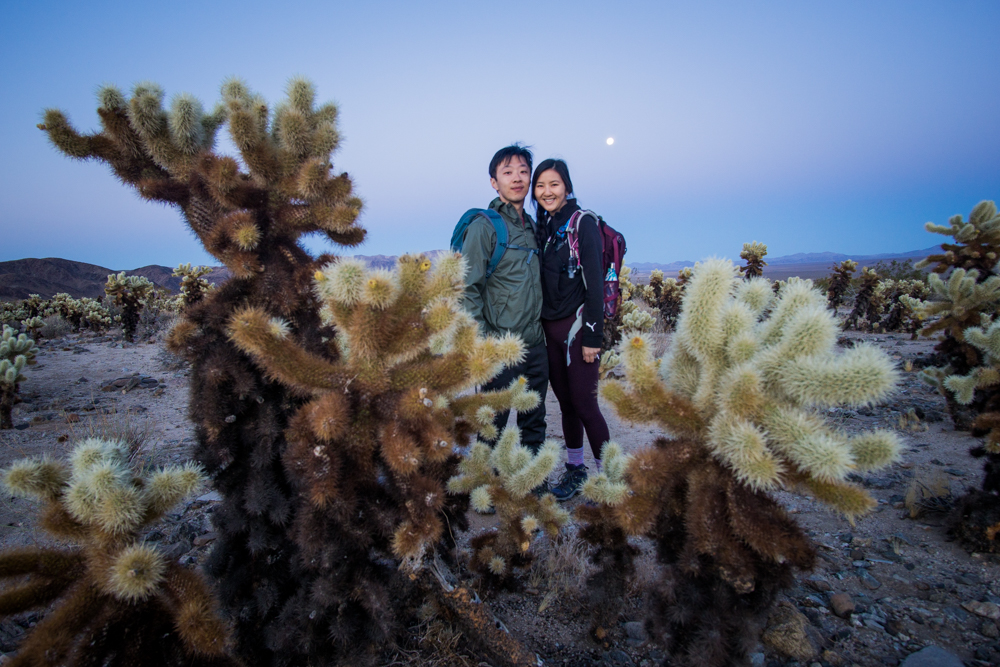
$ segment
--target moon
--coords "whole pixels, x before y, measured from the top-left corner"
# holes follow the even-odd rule
[[[606,141],[607,145],[609,145],[609,146],[614,144],[614,138],[612,137],[608,137]]]

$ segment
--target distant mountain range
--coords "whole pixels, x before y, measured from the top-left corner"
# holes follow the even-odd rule
[[[51,298],[55,293],[65,292],[76,298],[87,297],[95,298],[104,294],[104,285],[109,274],[122,271],[59,258],[27,259],[0,262],[0,300],[8,301],[27,298],[31,294],[38,294],[44,298]],[[829,274],[832,264],[851,259],[869,265],[879,261],[919,259],[940,251],[940,245],[925,249],[906,252],[871,255],[851,255],[827,252],[819,253],[798,253],[786,256],[766,259],[765,276],[774,279],[782,279],[795,275],[805,278],[817,278]],[[155,284],[172,292],[178,292],[181,279],[172,276],[173,268],[157,265],[152,265],[125,271],[127,275],[141,275]],[[639,276],[658,269],[669,275],[685,267],[694,266],[694,261],[677,261],[668,263],[627,263]],[[382,255],[367,256],[357,255],[358,259],[365,261],[371,268],[393,268],[398,257]],[[215,267],[205,278],[219,285],[230,277],[226,267]],[[433,250],[426,253],[433,258],[443,250]]]

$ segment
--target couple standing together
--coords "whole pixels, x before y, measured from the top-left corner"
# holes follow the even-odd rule
[[[602,243],[597,217],[589,213],[578,216],[576,235],[566,225],[579,209],[566,163],[556,159],[543,160],[532,173],[532,153],[526,148],[516,144],[497,151],[489,165],[490,184],[499,194],[488,206],[502,218],[507,230],[507,248],[491,273],[490,261],[498,242],[497,231],[484,214],[469,223],[461,248],[468,265],[463,305],[477,321],[483,333],[497,335],[513,332],[522,338],[527,351],[522,363],[506,369],[481,390],[505,389],[518,375],[526,378],[530,389],[538,392],[542,400],[536,409],[516,416],[523,444],[537,454],[545,438],[545,394],[550,383],[560,406],[567,456],[566,471],[555,486],[549,490],[546,482],[539,491],[551,491],[558,501],[568,500],[577,494],[587,477],[582,445],[585,431],[600,473],[602,445],[609,440],[609,429],[597,403],[599,359],[603,336],[603,300]],[[524,208],[529,194],[536,210],[537,224]],[[509,411],[496,417],[498,432],[506,425]]]

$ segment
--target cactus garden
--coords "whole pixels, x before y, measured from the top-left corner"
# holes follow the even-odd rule
[[[230,279],[213,286],[209,267],[180,264],[178,295],[161,294],[145,277],[109,274],[102,301],[35,295],[0,307],[0,461],[6,501],[0,509],[0,651],[12,665],[690,665],[889,665],[934,642],[976,664],[1000,660],[1000,403],[999,277],[995,275],[1000,219],[991,201],[928,231],[953,239],[909,274],[842,260],[821,280],[769,280],[768,245],[753,240],[732,260],[708,259],[674,273],[621,271],[622,304],[606,327],[599,396],[612,433],[600,470],[587,450],[590,476],[578,497],[562,505],[543,490],[564,456],[558,403],[527,390],[522,379],[492,393],[475,390],[526,353],[520,338],[484,336],[459,304],[466,266],[460,253],[402,254],[390,269],[373,267],[351,255],[365,237],[360,194],[333,162],[340,140],[337,105],[322,102],[310,81],[291,79],[284,99],[270,104],[238,78],[225,81],[215,108],[144,82],[126,92],[109,85],[98,90],[99,131],[79,132],[62,111],[47,109],[39,127],[57,149],[72,159],[100,161],[143,199],[173,207]],[[492,417],[506,410],[528,410],[546,400],[549,441],[535,453],[522,445],[514,422],[498,431]],[[330,253],[316,256],[301,241],[307,233],[324,237]],[[216,150],[219,132],[226,132],[237,156]],[[147,323],[161,316],[171,324],[156,333]],[[65,323],[56,336],[46,317]]]

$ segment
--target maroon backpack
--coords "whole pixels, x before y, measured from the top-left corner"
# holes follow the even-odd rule
[[[597,221],[602,243],[602,271],[605,275],[603,288],[604,316],[610,320],[616,316],[620,300],[620,291],[619,278],[626,249],[626,242],[624,236],[605,222],[598,214],[588,210],[579,210],[573,213],[566,227],[567,240],[570,250],[570,263],[575,262],[575,268],[580,269],[578,227],[580,219],[585,215],[592,215]]]

